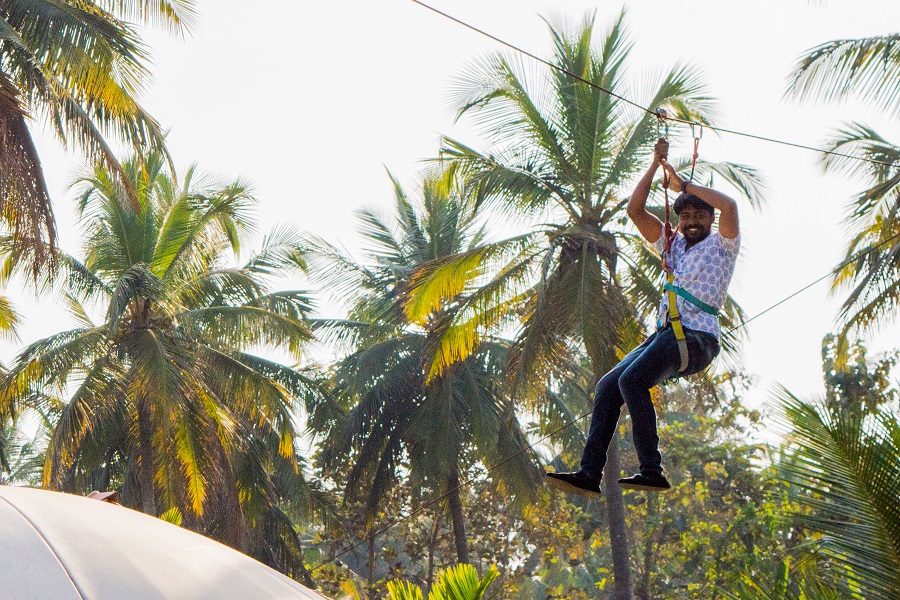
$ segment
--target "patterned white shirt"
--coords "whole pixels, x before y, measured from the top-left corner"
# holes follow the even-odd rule
[[[735,267],[740,247],[740,236],[734,239],[725,238],[712,231],[706,238],[686,250],[686,240],[679,232],[673,241],[670,261],[674,266],[674,285],[683,289],[701,301],[718,309],[723,306]],[[679,295],[676,300],[678,310],[684,327],[709,333],[718,338],[721,333],[717,315],[709,314]],[[668,294],[663,292],[660,307],[658,325],[667,321]],[[653,245],[658,252],[662,253],[665,247],[665,237],[661,233],[660,238]]]

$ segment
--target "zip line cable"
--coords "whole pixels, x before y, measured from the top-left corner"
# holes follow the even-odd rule
[[[729,335],[747,324],[800,294],[859,259],[875,251],[894,240],[900,238],[900,231],[874,246],[858,253],[827,273],[748,319],[726,331],[723,336]],[[439,497],[428,502],[404,516],[398,518],[356,543],[328,558],[311,569],[310,574],[341,557],[402,522],[418,514],[448,497],[452,493],[461,489],[473,481],[472,477],[449,490]],[[530,450],[535,446],[591,415],[593,411],[589,411],[581,416],[574,418],[548,434],[489,467],[484,471],[489,475],[494,470]]]
[[[837,267],[831,271],[769,307],[758,313],[752,317],[743,321],[723,334],[724,335],[729,335],[740,328],[784,303],[836,273],[848,265],[894,240],[900,237],[900,231],[874,246],[861,252],[846,260]]]
[[[419,0],[410,0],[416,4],[530,58],[654,116],[659,116],[656,112],[600,86],[573,73],[453,16],[439,10]],[[398,518],[385,525],[358,542],[331,556],[311,569],[312,573],[345,555],[402,522],[411,518],[442,501],[451,494],[472,483],[474,478],[470,478],[404,516]],[[872,247],[855,255],[821,277],[725,332],[723,335],[729,335],[756,319],[814,286],[856,260],[872,252],[899,237],[900,232]],[[851,159],[863,161],[889,167],[893,164],[882,161],[825,150],[819,148],[718,127],[702,124],[706,128],[725,133]],[[569,421],[553,431],[486,469],[487,474],[532,449],[537,445],[589,416],[591,411]],[[701,125],[682,119],[667,117],[666,120],[689,125]]]
[[[510,43],[460,19],[431,6],[419,0],[409,0],[412,2],[439,15],[532,59],[621,101],[659,118],[657,113],[629,99],[615,93],[564,68]],[[879,160],[832,151],[801,144],[700,123],[696,123],[674,117],[665,117],[665,120],[682,124],[695,126],[700,125],[709,129],[720,132],[812,151],[824,154],[861,161],[891,168],[894,164]]]

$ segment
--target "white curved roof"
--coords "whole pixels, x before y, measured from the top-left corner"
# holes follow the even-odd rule
[[[239,600],[258,599],[323,600],[323,596],[245,555],[205,537],[128,508],[78,496],[36,489],[0,486],[0,596],[7,600]]]

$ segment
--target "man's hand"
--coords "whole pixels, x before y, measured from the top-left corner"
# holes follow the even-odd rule
[[[684,182],[677,174],[672,166],[664,159],[660,162],[665,171],[669,184],[669,188],[678,193],[682,192],[684,188]]]
[[[664,164],[668,154],[669,144],[667,140],[661,137],[657,142],[654,148],[654,162],[658,164]]]

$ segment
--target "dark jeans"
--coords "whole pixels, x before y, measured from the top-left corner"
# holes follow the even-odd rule
[[[680,357],[673,329],[668,325],[659,329],[640,345],[622,359],[620,363],[600,380],[595,389],[593,413],[588,437],[581,461],[581,471],[595,480],[600,480],[607,457],[607,449],[613,437],[623,403],[627,404],[632,421],[633,440],[640,463],[641,472],[662,474],[661,456],[658,450],[656,415],[651,399],[650,389],[668,379],[679,375]],[[719,343],[713,335],[684,328],[689,354],[689,366],[682,375],[697,373],[707,367],[719,352]]]

